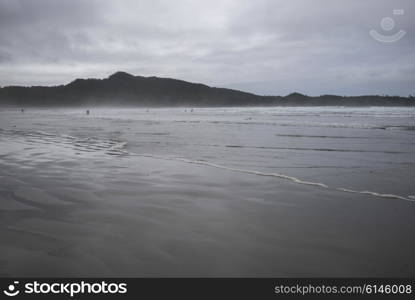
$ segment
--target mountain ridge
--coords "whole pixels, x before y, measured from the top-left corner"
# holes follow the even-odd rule
[[[8,86],[0,88],[0,105],[37,106],[73,106],[96,105],[151,106],[292,106],[415,106],[415,97],[383,96],[376,95],[354,96],[321,95],[323,96],[313,97],[294,92],[286,96],[262,96],[233,89],[214,87],[199,83],[194,83],[172,78],[136,76],[122,71],[118,71],[103,79],[90,78],[86,79],[76,79],[65,85],[47,86]]]

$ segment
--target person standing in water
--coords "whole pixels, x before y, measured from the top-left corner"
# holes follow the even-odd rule
[[[24,113],[24,108],[21,108],[21,112]]]
[[[90,111],[88,110],[86,110],[86,114],[89,115],[90,113]]]

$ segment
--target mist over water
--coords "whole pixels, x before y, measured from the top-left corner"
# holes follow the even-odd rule
[[[4,242],[0,247],[0,275],[87,276],[91,275],[138,276],[414,276],[415,193],[413,182],[415,175],[415,108],[278,107],[274,108],[189,108],[89,108],[90,114],[81,109],[25,109],[24,114],[17,109],[0,110],[0,237]]]

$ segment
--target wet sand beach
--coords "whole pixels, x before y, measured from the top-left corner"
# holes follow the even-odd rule
[[[381,117],[391,111],[326,109],[228,109],[198,109],[191,115],[179,109],[91,110],[89,117],[74,109],[26,110],[24,114],[8,111],[0,111],[0,276],[191,276],[286,277],[363,276],[402,277],[415,275],[415,220],[415,192],[413,186],[415,155],[413,111],[396,110],[389,119]]]

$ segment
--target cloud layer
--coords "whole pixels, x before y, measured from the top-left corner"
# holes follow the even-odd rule
[[[66,83],[77,77],[105,77],[119,69],[138,75],[171,77],[218,86],[236,88],[261,94],[285,94],[294,91],[315,95],[330,93],[353,95],[360,94],[415,94],[415,17],[415,2],[411,0],[346,0],[257,0],[180,0],[176,1],[160,0],[147,1],[133,0],[116,1],[50,0],[0,0],[0,85],[50,85]],[[376,29],[380,34],[391,35],[402,29],[407,32],[403,39],[393,43],[382,43],[373,39],[369,34],[370,29]],[[388,32],[381,28],[380,21],[388,16],[395,20],[395,28]],[[393,9],[404,9],[404,15],[393,15]]]

